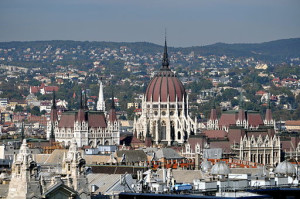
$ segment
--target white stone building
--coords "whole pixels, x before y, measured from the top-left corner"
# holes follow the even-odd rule
[[[58,117],[55,103],[55,99],[53,99],[53,103],[51,111],[50,118],[47,124],[47,138],[50,139],[51,131],[53,126],[55,141],[62,142],[64,146],[69,146],[71,144],[71,140],[74,136],[79,147],[86,146],[96,147],[102,145],[119,145],[120,133],[120,125],[118,120],[117,120],[115,107],[113,99],[111,108],[107,115],[105,112],[105,107],[103,95],[103,88],[101,83],[100,88],[99,95],[101,94],[103,96],[99,96],[99,100],[97,108],[101,107],[100,110],[93,111],[89,110],[83,103],[82,96],[81,97],[81,108],[77,111],[69,111],[63,112],[61,116]]]
[[[255,162],[266,165],[270,165],[273,166],[279,163],[280,163],[281,155],[281,149],[280,138],[275,135],[273,137],[269,137],[268,135],[264,137],[260,135],[257,137],[252,136],[247,138],[246,134],[242,139],[241,137],[240,146],[240,152],[239,159],[248,161]]]
[[[169,64],[166,42],[165,43],[164,54],[163,56],[162,67],[154,77],[153,77],[148,86],[145,94],[142,100],[142,113],[139,118],[134,120],[134,125],[133,129],[136,136],[141,140],[145,140],[146,136],[151,136],[153,144],[165,143],[169,145],[178,143],[183,144],[191,134],[196,134],[197,128],[197,121],[190,118],[189,113],[189,101],[188,96],[182,83],[170,69]]]

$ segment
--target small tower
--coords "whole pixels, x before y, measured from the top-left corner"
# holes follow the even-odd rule
[[[215,104],[214,102],[212,109],[211,108],[210,119],[208,121],[208,127],[207,125],[208,129],[214,130],[217,130],[218,128],[218,122],[216,108]]]
[[[264,123],[266,126],[274,126],[275,128],[275,122],[272,117],[272,114],[270,102],[270,97],[269,95],[268,107],[266,111],[266,113]]]
[[[119,128],[120,130],[120,124],[118,120],[117,119],[116,111],[115,106],[114,98],[114,94],[112,92],[112,98],[111,107],[108,114],[108,119],[107,128],[108,128],[112,138],[111,143],[109,143],[107,144],[114,145],[118,145],[120,141],[120,133]]]
[[[76,141],[79,146],[88,145],[88,123],[87,118],[86,111],[84,108],[82,92],[81,90],[80,99],[80,107],[77,113],[75,123],[74,136],[76,139]]]
[[[111,108],[109,112],[109,121],[111,122],[115,122],[117,120],[115,106],[114,98],[114,94],[112,92],[112,99]]]
[[[23,199],[29,198],[30,196],[34,196],[37,198],[41,198],[40,186],[38,178],[38,170],[36,162],[33,159],[32,154],[31,154],[25,139],[24,139],[18,154],[14,156],[14,159],[12,167],[12,174],[11,181],[9,185],[8,195],[7,199],[14,199],[18,198]]]
[[[55,92],[53,92],[52,107],[51,106],[50,118],[47,122],[47,139],[50,139],[50,137],[52,129],[53,128],[55,132],[55,128],[57,127],[58,121],[58,113],[57,109],[56,102]]]
[[[248,124],[245,111],[243,108],[243,95],[242,90],[240,93],[239,110],[236,123],[237,126],[241,126],[247,129],[248,128]]]
[[[68,152],[64,154],[62,165],[62,173],[67,176],[66,177],[71,184],[70,184],[73,189],[78,192],[78,194],[81,198],[85,199],[89,199],[90,197],[88,186],[88,184],[85,171],[85,165],[86,163],[82,156],[81,152],[78,149],[77,143],[75,138],[73,138]]]
[[[97,105],[97,109],[98,111],[102,111],[105,112],[105,104],[103,92],[103,85],[101,80],[100,79],[99,86],[99,93]]]

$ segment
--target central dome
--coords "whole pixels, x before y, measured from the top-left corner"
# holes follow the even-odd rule
[[[162,64],[162,68],[160,70],[150,82],[150,83],[147,88],[145,95],[146,97],[146,101],[161,102],[167,102],[169,96],[169,101],[171,102],[175,102],[177,97],[177,101],[183,101],[183,100],[186,96],[185,88],[184,87],[182,83],[176,76],[169,68],[169,63],[167,51],[167,46],[165,41],[165,43],[164,52]]]

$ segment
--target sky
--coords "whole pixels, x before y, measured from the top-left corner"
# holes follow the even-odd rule
[[[170,46],[182,47],[207,45],[219,42],[230,43],[257,43],[275,40],[300,37],[300,0],[0,0],[0,41],[24,41],[49,40],[107,41],[126,42],[146,41],[162,45],[164,41],[165,28],[167,31],[167,39]]]

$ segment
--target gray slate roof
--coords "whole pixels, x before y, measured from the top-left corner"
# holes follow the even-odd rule
[[[122,151],[117,151],[116,153],[117,157],[122,158],[123,154],[125,154],[125,162],[128,163],[134,162],[147,161],[147,157],[144,151],[142,150],[120,150]]]
[[[161,148],[163,149],[159,149],[155,154],[156,159],[162,159],[160,158],[171,159],[182,159],[185,157],[180,156],[174,149],[168,148]]]

